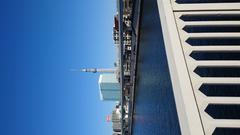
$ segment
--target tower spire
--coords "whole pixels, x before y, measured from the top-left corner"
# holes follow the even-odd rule
[[[117,70],[115,69],[110,69],[112,68],[105,69],[91,68],[83,68],[81,69],[72,69],[72,71],[77,71],[86,72],[99,73],[113,73]]]

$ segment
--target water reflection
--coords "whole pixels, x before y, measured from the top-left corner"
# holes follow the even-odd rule
[[[137,81],[135,97],[135,107],[134,118],[133,135],[181,135],[180,131],[176,109],[173,94],[168,67],[167,63],[165,50],[163,40],[158,12],[157,1],[155,0],[143,0],[142,18],[141,23],[140,30],[140,40],[138,62],[137,77]]]

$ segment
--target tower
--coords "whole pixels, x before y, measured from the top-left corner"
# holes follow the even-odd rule
[[[84,69],[80,69],[80,71],[85,72],[99,73],[113,73],[117,70],[113,69],[109,68],[110,69],[105,69],[91,68],[82,68]]]

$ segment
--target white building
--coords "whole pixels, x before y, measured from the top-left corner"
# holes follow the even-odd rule
[[[117,79],[115,73],[111,73],[113,74],[101,74],[99,78],[99,83],[100,95],[100,99],[102,100],[115,101],[119,101],[120,99],[120,84]]]

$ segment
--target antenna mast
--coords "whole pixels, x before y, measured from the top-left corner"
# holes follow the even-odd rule
[[[74,69],[71,71],[77,71],[86,72],[99,73],[115,73],[116,71],[116,69],[110,69],[112,68],[107,69],[103,69],[93,68],[85,68],[81,69],[77,70],[79,69]]]

